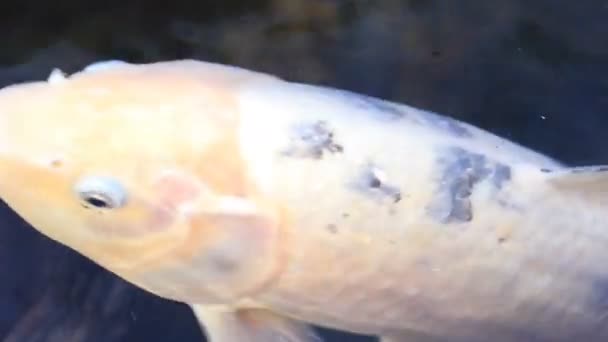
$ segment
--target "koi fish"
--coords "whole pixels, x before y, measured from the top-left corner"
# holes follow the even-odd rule
[[[237,67],[192,60],[179,60],[140,64],[112,61],[95,63],[69,76],[55,69],[47,80],[16,84],[0,89],[0,197],[35,229],[150,293],[190,305],[210,342],[322,341],[315,326],[380,337],[381,342],[474,341],[567,341],[608,340],[608,251],[608,166],[568,166],[552,158],[458,120],[410,106],[329,87],[291,82],[271,75]]]

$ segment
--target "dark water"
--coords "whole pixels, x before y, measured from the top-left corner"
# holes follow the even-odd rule
[[[457,117],[574,165],[608,163],[608,1],[525,0],[501,1],[364,0],[184,1],[163,2],[145,1],[70,1],[56,2],[23,0],[0,3],[0,85],[45,78],[53,66],[72,72],[93,61],[112,58],[140,62],[189,57],[227,63],[270,72],[291,80],[330,85],[405,103]],[[158,299],[121,281],[71,251],[40,236],[3,206],[0,224],[0,340],[9,342],[48,341],[93,342],[202,341],[202,335],[189,310],[183,305]],[[365,341],[336,333],[328,333],[328,341]]]

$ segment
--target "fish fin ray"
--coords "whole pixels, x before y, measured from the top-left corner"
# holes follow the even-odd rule
[[[317,334],[315,330],[311,325],[275,314],[266,310],[256,309],[240,309],[238,310],[197,305],[191,305],[192,308],[200,324],[206,335],[208,342],[323,342],[322,338]]]

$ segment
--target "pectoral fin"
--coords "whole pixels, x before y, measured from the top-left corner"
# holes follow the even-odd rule
[[[212,307],[208,306],[192,305],[192,308],[206,334],[208,342],[322,342],[322,340],[315,331],[314,328],[304,323],[280,316],[265,310],[255,309],[247,309],[235,310],[223,307]]]

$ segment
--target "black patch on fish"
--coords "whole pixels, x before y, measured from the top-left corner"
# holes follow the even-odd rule
[[[325,152],[335,153],[339,153],[343,152],[343,147],[335,142],[334,134],[325,121],[317,121],[312,123],[298,124],[292,128],[291,133],[290,145],[283,153],[283,155],[292,157],[305,158],[321,159]]]
[[[491,160],[482,154],[474,153],[458,147],[450,147],[440,153],[441,157],[438,161],[440,172],[439,185],[436,190],[436,194],[427,208],[427,212],[433,217],[443,223],[470,222],[473,218],[473,208],[470,198],[476,185],[483,181],[490,181],[497,190],[501,189],[504,183],[511,179],[511,170],[509,166]]]
[[[354,189],[364,194],[384,198],[388,198],[395,203],[399,202],[402,198],[402,194],[398,187],[388,184],[387,180],[382,175],[382,171],[377,167],[373,165],[366,165],[360,177],[353,184]]]
[[[473,135],[467,126],[463,123],[449,117],[440,115],[432,112],[424,112],[421,116],[425,122],[427,124],[434,128],[436,128],[453,136],[461,138],[468,138],[473,136]]]

